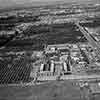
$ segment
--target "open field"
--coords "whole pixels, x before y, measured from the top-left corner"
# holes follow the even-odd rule
[[[75,27],[76,26],[70,23],[65,23],[67,24],[54,25],[48,26],[32,27],[31,28],[31,29],[23,33],[24,35],[24,37],[37,35],[36,37],[32,39],[33,38],[23,39],[24,38],[17,39],[8,43],[6,46],[8,48],[15,47],[15,46],[19,48],[23,46],[24,47],[25,47],[29,46],[34,48],[34,50],[43,50],[43,45],[46,44],[56,44],[71,43],[84,42],[88,41],[84,38],[82,37],[84,37],[82,33],[80,31],[76,31]]]
[[[65,82],[63,81],[59,82],[52,82],[45,84],[44,84],[37,86],[20,87],[0,87],[0,100],[80,100],[80,91],[78,86],[74,85],[71,84],[74,82],[66,81]],[[81,100],[83,100],[82,98]]]

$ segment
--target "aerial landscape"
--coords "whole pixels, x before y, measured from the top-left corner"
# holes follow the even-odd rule
[[[53,0],[42,0],[44,1],[29,0],[29,2],[26,0],[0,0],[0,100],[100,100],[100,41],[100,0],[57,0],[59,1]]]

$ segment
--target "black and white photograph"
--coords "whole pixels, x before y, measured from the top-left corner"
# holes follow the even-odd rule
[[[0,0],[0,100],[100,100],[100,0]]]

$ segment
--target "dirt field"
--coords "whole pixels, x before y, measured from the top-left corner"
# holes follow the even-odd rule
[[[43,84],[39,86],[35,86],[21,87],[0,87],[0,100],[83,100],[81,99],[80,98],[80,91],[78,86],[72,84],[72,82],[67,81],[63,82],[65,81],[56,82],[58,81],[54,82],[48,83],[47,84]]]

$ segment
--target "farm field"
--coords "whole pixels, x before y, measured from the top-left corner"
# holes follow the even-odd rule
[[[56,44],[71,43],[85,42],[87,41],[86,38],[84,38],[83,34],[79,31],[77,31],[75,25],[71,23],[65,23],[67,24],[62,24],[48,25],[44,26],[46,25],[39,26],[41,27],[37,26],[38,27],[34,26],[22,33],[24,34],[23,38],[19,38],[16,39],[10,42],[6,45],[6,48],[16,47],[20,48],[20,47],[24,48],[22,47],[26,47],[28,46],[33,47],[33,50],[43,50],[43,45],[46,44],[50,45],[51,44]],[[25,39],[24,38],[28,36],[29,38]],[[34,36],[35,34],[35,37],[31,38],[30,37],[31,37]]]
[[[20,60],[14,60],[16,61],[12,60],[6,61],[7,60],[3,61],[0,61],[0,84],[5,84],[16,83],[25,82],[29,82],[30,80],[30,74],[31,68],[31,64],[26,61],[25,57],[23,58],[18,59]]]

